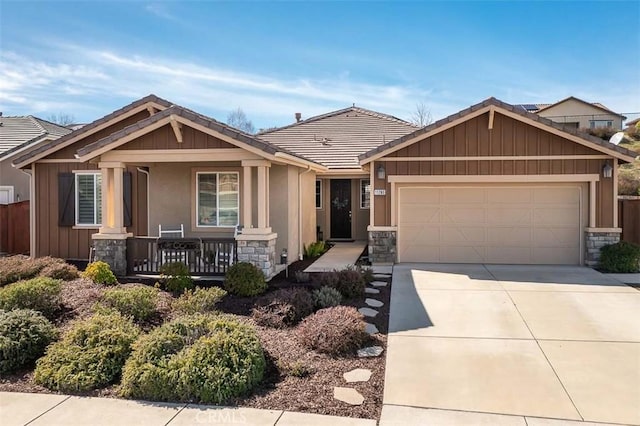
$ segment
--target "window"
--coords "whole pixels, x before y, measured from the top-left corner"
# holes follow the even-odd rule
[[[320,180],[316,180],[315,191],[315,199],[316,209],[322,209],[322,181]]]
[[[361,209],[369,209],[370,207],[371,187],[369,179],[361,179],[360,182],[360,205]]]
[[[225,226],[230,227],[238,225],[239,213],[239,177],[238,173],[232,172],[220,173],[198,172],[196,186],[197,226],[204,227],[210,227]]]
[[[76,225],[85,225],[100,226],[102,221],[102,196],[101,173],[75,173],[76,200],[75,211]]]
[[[612,120],[591,120],[590,123],[590,127],[591,129],[600,128],[608,128],[613,126]]]

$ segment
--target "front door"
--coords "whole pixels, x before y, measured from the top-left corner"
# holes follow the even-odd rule
[[[351,239],[351,218],[352,214],[351,207],[351,180],[347,179],[331,179],[330,183],[331,209],[330,208],[331,239]]]

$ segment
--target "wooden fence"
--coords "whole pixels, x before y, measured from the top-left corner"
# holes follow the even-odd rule
[[[11,254],[29,254],[30,241],[29,210],[29,201],[28,200],[6,205],[0,205],[0,252]]]
[[[619,206],[618,210],[619,216],[619,225],[622,229],[622,233],[621,240],[637,244],[640,244],[640,197],[625,197],[618,200]]]

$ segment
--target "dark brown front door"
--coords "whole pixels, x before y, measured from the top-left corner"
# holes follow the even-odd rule
[[[332,179],[330,182],[331,210],[330,208],[331,239],[351,239],[351,181],[348,179]]]

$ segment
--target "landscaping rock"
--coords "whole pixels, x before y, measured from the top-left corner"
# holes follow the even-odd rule
[[[334,387],[334,398],[341,401],[351,405],[361,405],[364,401],[364,397],[356,390],[351,388],[339,387]]]
[[[372,347],[368,347],[358,350],[357,355],[358,353],[358,357],[362,358],[367,357],[377,357],[381,355],[384,349],[380,346],[370,346]]]
[[[357,310],[366,317],[375,317],[378,313],[379,312],[373,309],[364,307]]]
[[[386,287],[388,283],[383,281],[372,281],[370,284],[371,286],[376,287]]]
[[[366,288],[365,291],[366,294],[379,294],[380,292],[380,290],[373,288]]]
[[[367,369],[363,369],[359,368],[360,369],[355,369],[343,374],[345,381],[349,383],[360,382],[365,382],[369,380],[372,374],[371,370]]]
[[[371,307],[376,308],[382,307],[384,304],[384,303],[375,299],[367,298],[365,301],[366,304]]]
[[[373,324],[371,324],[367,323],[365,327],[366,334],[367,333],[371,335],[379,333],[379,331],[377,327]]]
[[[374,274],[373,277],[374,279],[379,280],[389,279],[392,276],[388,274]]]

